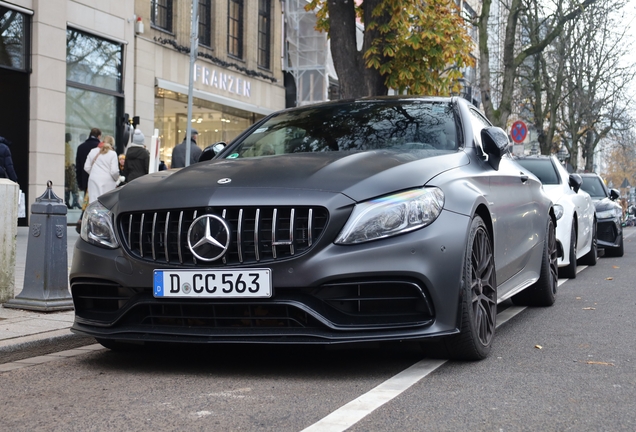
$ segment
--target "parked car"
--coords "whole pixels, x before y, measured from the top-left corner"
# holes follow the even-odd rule
[[[497,304],[511,298],[518,304],[552,306],[557,290],[559,245],[555,236],[556,214],[537,177],[521,173],[522,169],[508,154],[509,142],[505,131],[492,125],[476,108],[461,98],[391,97],[331,102],[276,112],[248,129],[209,161],[147,175],[101,197],[86,210],[72,262],[70,283],[75,309],[74,332],[93,336],[106,347],[122,350],[129,342],[270,343],[324,344],[392,340],[440,341],[437,354],[456,359],[481,359],[488,355],[495,332]]]
[[[620,196],[618,190],[608,188],[603,180],[598,174],[592,173],[585,173],[581,175],[583,182],[581,188],[589,193],[596,207],[596,212],[598,223],[598,247],[603,249],[606,256],[623,257],[624,251],[622,221],[623,211],[621,206],[617,201]]]
[[[518,157],[517,162],[540,179],[548,196],[552,199],[557,217],[557,224],[556,236],[563,246],[565,254],[558,261],[560,277],[569,278],[576,278],[577,261],[585,265],[596,265],[597,259],[597,223],[594,204],[589,194],[581,189],[582,180],[580,175],[575,173],[569,174],[555,156],[532,156]]]

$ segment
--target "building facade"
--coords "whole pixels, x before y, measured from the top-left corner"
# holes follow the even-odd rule
[[[169,166],[173,147],[184,139],[187,120],[187,98],[190,70],[191,1],[163,0],[0,0],[0,101],[0,134],[12,142],[11,148],[20,186],[27,196],[27,217],[19,221],[20,225],[28,224],[29,207],[46,189],[48,180],[52,182],[54,192],[65,199],[69,208],[68,221],[73,224],[79,216],[82,195],[77,189],[75,158],[78,147],[94,127],[115,138],[118,153],[124,152],[127,144],[125,131],[133,121],[144,133],[148,147],[155,132],[159,143],[158,154]],[[282,27],[281,3],[277,0],[199,0],[199,42],[193,77],[194,94],[192,125],[199,133],[198,145],[203,148],[211,143],[231,140],[247,127],[269,113],[285,107],[285,92],[281,65]]]
[[[281,60],[282,15],[280,0],[199,0],[198,53],[193,72],[193,92],[192,127],[198,131],[198,145],[203,148],[218,141],[229,142],[250,125],[271,112],[285,108],[285,91]],[[135,43],[134,115],[139,117],[141,130],[149,137],[157,128],[160,138],[159,157],[170,167],[172,149],[185,138],[187,122],[187,103],[190,68],[189,59],[191,40],[191,1],[159,0],[137,0],[135,9],[137,20],[143,24],[143,33],[137,23]]]

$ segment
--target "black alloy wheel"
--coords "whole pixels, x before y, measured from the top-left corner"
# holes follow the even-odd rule
[[[594,219],[593,224],[592,239],[590,251],[584,256],[581,258],[580,262],[582,265],[595,266],[597,262],[598,258],[598,244],[597,225],[597,221]]]
[[[460,334],[451,337],[445,340],[449,358],[457,360],[479,360],[487,357],[490,351],[496,328],[497,300],[497,289],[494,257],[490,235],[481,217],[475,216],[472,223],[464,260],[464,265],[462,281],[462,310]]]
[[[567,278],[572,279],[576,278],[577,262],[576,256],[577,254],[577,237],[575,221],[573,219],[571,229],[569,246],[569,263],[567,266],[559,268],[559,276],[563,278]]]

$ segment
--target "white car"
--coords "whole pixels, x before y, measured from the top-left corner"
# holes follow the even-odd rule
[[[517,162],[537,177],[542,183],[545,191],[554,203],[557,219],[556,236],[563,246],[563,255],[558,261],[559,277],[570,278],[576,278],[577,262],[583,265],[595,265],[598,257],[597,223],[593,201],[588,193],[581,189],[582,179],[580,175],[568,173],[555,156],[528,156],[518,158]]]

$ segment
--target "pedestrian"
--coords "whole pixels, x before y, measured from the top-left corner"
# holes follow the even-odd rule
[[[88,138],[83,143],[78,146],[76,156],[76,178],[79,190],[86,192],[88,181],[88,174],[85,170],[84,167],[89,153],[100,144],[102,132],[97,128],[92,128]]]
[[[72,136],[70,133],[66,133],[65,136],[65,201],[68,209],[81,208],[81,204],[79,200],[79,191],[77,181],[76,168],[73,161],[73,152],[71,144]]]
[[[145,146],[145,136],[139,129],[135,129],[132,137],[132,141],[128,146],[126,153],[123,174],[127,183],[132,181],[139,177],[148,174],[149,170],[149,162],[150,160],[149,153]]]
[[[172,156],[171,168],[178,168],[185,167],[186,155],[186,143],[187,135],[181,144],[178,145],[173,149]],[[197,163],[202,152],[202,149],[197,146],[197,142],[198,134],[197,130],[193,129],[191,131],[190,156],[190,165]]]
[[[97,147],[91,150],[86,159],[84,170],[89,174],[87,186],[88,204],[96,201],[99,196],[107,192],[116,188],[116,183],[120,175],[118,164],[118,158],[114,149],[115,145],[113,136],[105,136],[102,148]]]
[[[163,160],[160,160],[160,162],[158,166],[158,171],[160,171],[167,170],[167,166]]]
[[[123,172],[126,156],[124,153],[118,155],[119,167],[120,171],[120,175],[123,176]]]
[[[9,147],[12,143],[8,140],[0,136],[0,178],[7,178],[16,183],[17,183],[18,179],[17,175],[14,168],[11,152]]]

